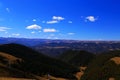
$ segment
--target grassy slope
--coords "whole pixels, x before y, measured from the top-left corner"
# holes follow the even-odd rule
[[[93,60],[85,71],[85,73],[82,77],[81,80],[107,80],[111,77],[115,78],[115,80],[120,80],[120,75],[119,77],[120,73],[120,65],[116,64],[114,60],[113,62],[113,58],[115,61],[115,57],[120,57],[120,51],[110,51],[112,52],[104,53],[99,55]]]
[[[86,51],[79,51],[69,50],[67,51],[60,56],[59,59],[61,60],[69,63],[77,66],[87,66],[89,62],[93,59],[94,59],[95,55]]]
[[[21,63],[19,60],[18,63],[19,64],[13,64],[12,67],[16,68],[25,72],[27,71],[28,72],[33,73],[39,75],[46,74],[48,73],[55,76],[60,77],[71,78],[75,78],[73,74],[77,72],[78,71],[80,71],[75,67],[73,66],[63,62],[56,59],[53,59],[43,55],[29,48],[22,45],[14,44],[8,44],[4,45],[0,45],[0,51],[3,52],[7,53],[8,54],[18,58],[18,59],[22,59]]]

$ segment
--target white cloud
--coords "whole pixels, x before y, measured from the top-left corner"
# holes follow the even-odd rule
[[[45,23],[50,24],[54,24],[59,22],[55,20],[51,20],[53,21],[48,21]]]
[[[33,34],[35,34],[35,31],[30,32]]]
[[[51,37],[47,37],[47,39],[51,39]]]
[[[87,16],[85,19],[85,21],[86,21],[94,22],[98,19],[93,16]]]
[[[49,29],[51,28],[46,28],[48,29],[43,29],[43,32],[57,32],[57,30],[53,28]]]
[[[53,38],[56,39],[60,39],[57,37]]]
[[[58,37],[52,36],[48,36],[47,39],[60,39]]]
[[[55,34],[50,34],[51,37],[55,36]]]
[[[45,21],[42,21],[42,23],[45,23]]]
[[[31,29],[38,30],[42,28],[42,27],[36,24],[28,26],[27,25],[26,29]]]
[[[68,33],[68,35],[74,35],[76,33]]]
[[[38,20],[34,19],[31,21],[35,22]]]
[[[2,27],[0,27],[0,31],[6,31],[12,28]]]
[[[39,33],[43,31],[38,31]]]
[[[63,20],[66,19],[60,16],[54,16],[53,15],[52,20],[46,22],[44,21],[41,23],[53,24],[58,23]]]
[[[8,34],[7,30],[5,33],[6,34]]]
[[[68,23],[74,23],[72,21],[68,21]]]
[[[9,8],[6,8],[6,11],[9,12],[10,12]]]
[[[53,16],[53,18],[51,19],[60,21],[66,19],[60,16]]]
[[[14,36],[16,37],[21,35],[19,33],[15,33],[11,35]]]

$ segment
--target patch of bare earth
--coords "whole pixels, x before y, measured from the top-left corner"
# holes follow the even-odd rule
[[[0,52],[0,56],[1,56],[12,61],[17,60],[15,59],[19,59],[15,57],[6,53]]]
[[[0,52],[0,56],[4,58],[4,60],[9,61],[10,64],[11,62],[11,64],[16,62],[16,60],[22,61],[22,59],[16,57],[6,53]]]
[[[49,75],[45,75],[41,76],[33,75],[37,80],[68,80],[70,79],[60,78]]]
[[[20,78],[11,78],[1,77],[0,80],[35,80],[37,79],[32,79]]]
[[[115,62],[115,63],[119,65],[120,63],[120,57],[114,57],[110,59]]]
[[[44,75],[43,78],[45,78],[40,80],[67,80],[69,79],[55,77],[50,75]]]
[[[77,72],[76,74],[76,78],[79,80],[80,80],[81,76],[85,73],[83,72]]]
[[[78,80],[80,80],[81,76],[83,75],[85,70],[87,67],[80,67],[80,72],[77,72],[75,75]]]
[[[115,80],[115,78],[111,78],[113,77],[109,78],[109,80]]]

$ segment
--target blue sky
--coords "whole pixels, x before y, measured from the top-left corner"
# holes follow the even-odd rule
[[[65,39],[84,40],[120,40],[120,1],[118,0],[0,0],[0,37],[9,37],[28,38],[33,38],[52,39]]]

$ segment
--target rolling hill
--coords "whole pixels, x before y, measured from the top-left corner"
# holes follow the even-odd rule
[[[67,79],[72,79],[76,80],[76,77],[73,75],[80,70],[76,67],[72,65],[71,65],[59,60],[51,58],[35,51],[32,49],[22,45],[16,44],[12,43],[14,44],[8,44],[0,45],[0,60],[1,64],[5,65],[7,69],[13,70],[12,69],[20,71],[23,73],[32,74],[40,76],[48,74],[51,75],[58,77],[69,78]],[[25,76],[21,76],[24,77],[29,75],[23,75]],[[30,78],[32,77],[34,76],[30,76]],[[10,71],[11,73],[13,72],[11,71]],[[15,76],[18,77],[20,76]],[[6,72],[8,72],[7,70]],[[4,69],[3,70],[4,72]]]
[[[95,55],[95,54],[85,51],[69,50],[65,52],[58,58],[61,60],[68,63],[75,65],[79,67],[80,66],[86,66],[94,59]]]
[[[103,53],[99,55],[97,55],[97,56],[88,66],[84,73],[84,74],[81,78],[81,80],[113,80],[111,79],[116,80],[120,80],[120,62],[119,64],[120,56],[120,51],[112,51],[107,53]]]

